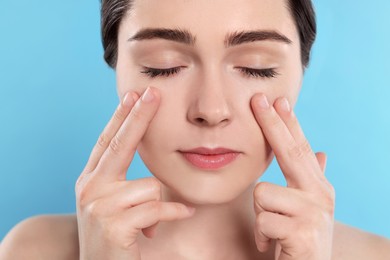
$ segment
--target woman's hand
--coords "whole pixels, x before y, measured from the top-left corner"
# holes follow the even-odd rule
[[[79,178],[76,184],[77,213],[80,249],[80,259],[140,259],[140,254],[136,238],[141,229],[146,237],[152,237],[158,221],[171,221],[190,217],[193,213],[193,209],[186,207],[183,203],[161,202],[160,183],[154,178],[148,178],[131,181],[126,181],[126,174],[135,153],[137,146],[147,129],[158,108],[160,97],[156,89],[149,88],[140,99],[135,93],[128,93],[118,107],[114,115],[102,133],[90,156],[88,163]]]
[[[252,98],[252,105],[255,117],[274,153],[287,182],[287,187],[283,187],[269,183],[259,182],[254,191],[254,205],[256,216],[255,240],[259,251],[264,252],[268,250],[272,240],[276,240],[276,246],[275,259],[281,260],[306,259],[310,260],[331,259],[334,216],[335,194],[334,189],[324,176],[326,160],[326,155],[322,153],[314,154],[286,98],[279,98],[271,107],[264,94],[258,94]]]

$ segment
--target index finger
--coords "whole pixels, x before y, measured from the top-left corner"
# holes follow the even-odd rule
[[[109,143],[114,136],[117,132],[123,123],[123,122],[133,107],[139,96],[135,93],[129,93],[126,93],[123,99],[118,106],[115,111],[112,117],[100,135],[94,147],[93,148],[87,163],[84,169],[84,173],[89,173],[95,169],[102,155],[108,147]]]
[[[144,135],[158,108],[160,96],[156,88],[148,88],[134,106],[130,113],[127,117],[118,131],[112,139],[97,166],[97,170],[106,178],[112,180],[125,180],[127,171],[135,153],[138,145]]]
[[[296,128],[291,130],[289,128],[277,112],[274,107],[269,104],[265,94],[253,96],[252,103],[255,117],[274,153],[289,187],[293,187],[311,190],[316,188],[313,185],[313,181],[319,180],[322,173],[315,155],[306,139],[303,135],[300,128]]]

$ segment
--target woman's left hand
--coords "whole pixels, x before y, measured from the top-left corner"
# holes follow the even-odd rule
[[[278,186],[274,184],[262,182],[258,183],[254,191],[254,205],[256,216],[255,238],[259,252],[265,252],[271,247],[272,240],[276,240],[275,259],[280,260],[307,259],[314,260],[331,259],[332,249],[335,196],[334,188],[327,180],[324,175],[327,156],[323,153],[314,154],[301,128],[297,119],[286,98],[280,98],[276,100],[273,106],[269,104],[264,94],[257,94],[252,99],[252,106],[255,117],[275,155],[279,165],[286,179],[287,187]]]

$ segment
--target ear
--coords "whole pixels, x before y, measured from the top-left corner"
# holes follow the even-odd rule
[[[325,173],[327,160],[327,155],[325,153],[321,152],[317,152],[316,155],[317,160],[323,173]]]

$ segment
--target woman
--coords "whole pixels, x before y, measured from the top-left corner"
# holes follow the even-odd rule
[[[89,160],[76,185],[77,205],[77,216],[31,218],[13,230],[3,242],[1,256],[5,259],[168,259],[387,259],[390,254],[390,242],[383,238],[362,232],[333,221],[335,191],[325,177],[326,155],[312,151],[292,111],[299,94],[304,70],[309,60],[311,47],[315,37],[314,13],[310,1],[260,0],[173,1],[109,0],[102,2],[102,28],[106,62],[116,70],[118,89],[121,103],[93,149]],[[136,149],[155,178],[126,181],[126,174]],[[286,179],[287,187],[257,182],[269,165],[275,155]]]

